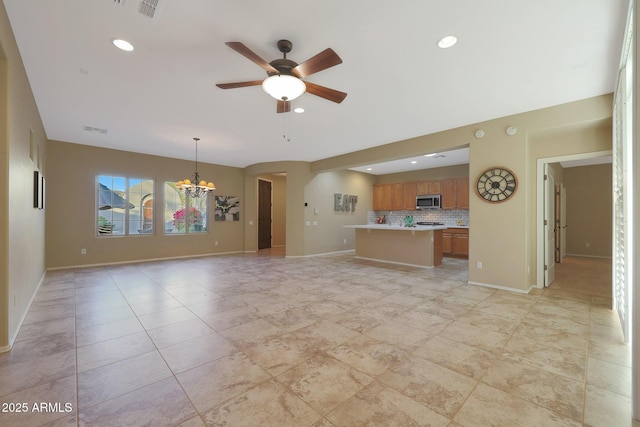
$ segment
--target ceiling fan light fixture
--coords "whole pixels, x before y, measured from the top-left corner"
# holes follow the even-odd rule
[[[274,98],[278,100],[291,101],[306,92],[306,85],[302,80],[296,77],[284,74],[275,74],[265,79],[262,84],[262,87],[264,91]]]

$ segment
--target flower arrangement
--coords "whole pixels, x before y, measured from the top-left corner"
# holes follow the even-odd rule
[[[203,220],[201,212],[197,209],[193,207],[189,207],[188,211],[184,208],[177,211],[173,214],[173,225],[176,229],[180,231],[184,231],[187,224],[190,228],[193,226],[202,225]]]

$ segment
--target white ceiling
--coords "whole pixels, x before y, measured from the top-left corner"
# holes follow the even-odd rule
[[[368,165],[349,168],[352,170],[375,175],[383,175],[393,173],[435,168],[464,164],[469,163],[469,148],[460,149],[443,152],[426,153],[425,155],[408,158],[399,160],[395,160]]]
[[[628,0],[455,0],[405,0],[393,3],[387,0],[269,0],[160,0],[156,15],[151,19],[137,12],[140,0],[4,0],[5,5],[47,134],[50,139],[185,159],[194,159],[193,137],[200,137],[199,160],[238,167],[264,162],[284,160],[312,161],[443,130],[613,92]],[[288,57],[300,63],[330,46],[342,59],[344,63],[305,78],[309,81],[349,93],[340,105],[306,93],[292,103],[294,107],[303,106],[307,112],[276,114],[276,102],[258,86],[224,91],[214,84],[266,78],[264,70],[223,44],[228,41],[240,41],[267,61],[282,57],[275,46],[278,39],[291,39],[294,48]],[[125,38],[134,44],[135,51],[126,54],[110,45],[113,38]],[[438,38],[454,33],[460,41],[447,51],[435,46]],[[85,126],[107,131],[86,131]]]

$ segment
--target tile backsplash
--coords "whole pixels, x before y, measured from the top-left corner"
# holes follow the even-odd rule
[[[385,211],[368,211],[367,220],[368,224],[375,224],[378,216],[386,216],[386,224],[399,225],[404,225],[404,218],[408,215],[414,217],[414,222],[425,221],[441,222],[446,225],[454,227],[459,226],[469,226],[469,210],[442,210],[434,209],[432,210],[423,210],[419,211],[413,210]]]

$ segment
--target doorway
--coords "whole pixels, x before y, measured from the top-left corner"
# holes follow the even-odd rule
[[[272,184],[270,181],[259,179],[258,182],[258,250],[270,248],[272,247]]]
[[[545,176],[550,168],[549,165],[555,163],[578,163],[586,164],[602,158],[611,156],[611,151],[604,151],[600,152],[586,153],[537,159],[537,180],[536,227],[537,231],[536,278],[536,287],[541,288],[549,285],[552,281],[544,282],[549,279],[545,265],[555,265],[556,255],[556,234],[553,230],[557,227],[556,218],[556,185],[550,186],[545,180]],[[560,230],[559,237],[565,236],[567,224],[562,222],[562,211],[560,217]],[[546,209],[552,207],[548,215],[549,227],[545,226]],[[561,186],[560,202],[567,195]],[[562,240],[559,245],[562,259]]]

